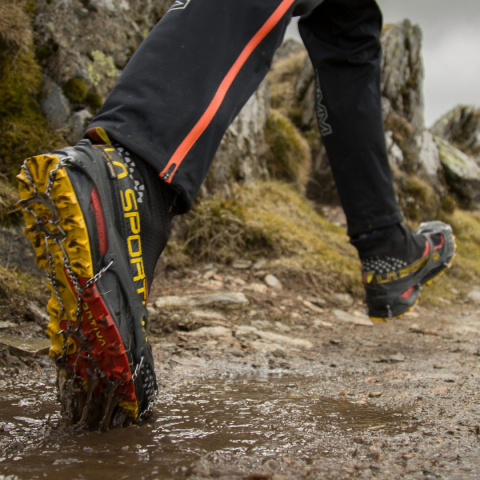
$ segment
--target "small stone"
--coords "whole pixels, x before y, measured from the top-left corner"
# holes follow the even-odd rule
[[[344,311],[335,309],[337,310],[333,310],[333,313],[338,320],[348,323],[351,323],[360,326],[364,326],[373,327],[373,322],[366,316],[358,316],[352,315]]]
[[[18,325],[10,321],[0,321],[0,329],[7,329],[14,328],[18,327]]]
[[[324,309],[319,307],[311,302],[307,300],[303,300],[303,305],[312,311],[318,313],[323,313],[324,311]]]
[[[261,259],[256,262],[255,263],[252,268],[255,270],[260,270],[264,268],[267,263],[267,260],[263,259]]]
[[[229,304],[248,305],[249,302],[246,296],[240,292],[217,292],[219,293],[200,295],[174,296],[166,296],[157,298],[154,303],[156,308],[163,308],[167,306],[188,307],[198,307],[213,304]]]
[[[354,301],[353,297],[349,294],[345,293],[334,293],[332,296],[333,300],[338,304],[342,306],[347,307],[351,306],[354,302]]]
[[[253,262],[249,260],[245,260],[237,259],[232,263],[232,267],[236,269],[248,269],[252,267],[253,263]]]
[[[291,327],[281,322],[277,321],[276,323],[275,321],[275,326],[276,330],[281,332],[284,333],[288,333],[291,331]]]
[[[334,328],[334,324],[319,319],[315,319],[314,321],[313,319],[313,325],[316,327]]]
[[[327,301],[322,298],[318,297],[314,297],[310,296],[305,299],[306,301],[311,303],[317,306],[318,307],[325,308],[327,305]]]
[[[264,294],[268,291],[268,287],[264,284],[258,283],[252,283],[243,287],[243,291],[244,290],[250,291],[255,293]]]
[[[232,329],[221,326],[213,326],[211,327],[202,327],[192,332],[184,332],[184,335],[196,337],[211,337],[215,338],[220,337],[232,337]]]
[[[190,312],[189,312],[188,316],[198,318],[198,319],[213,320],[222,322],[227,320],[227,318],[223,315],[221,313],[210,310],[194,310]]]
[[[467,294],[467,298],[470,302],[478,305],[479,303],[480,305],[480,290],[478,289],[473,289]]]
[[[283,287],[279,279],[273,275],[271,274],[267,274],[264,279],[265,283],[270,287],[276,289],[281,290]]]

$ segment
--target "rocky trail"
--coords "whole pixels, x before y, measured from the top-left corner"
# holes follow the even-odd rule
[[[20,324],[4,322],[0,325],[0,383],[3,393],[0,422],[0,478],[58,478],[60,472],[74,478],[91,479],[108,474],[119,478],[322,479],[479,478],[480,456],[480,415],[478,405],[480,374],[480,312],[473,292],[465,301],[429,309],[418,305],[415,311],[396,321],[374,324],[364,314],[361,302],[340,291],[323,297],[321,288],[272,275],[263,264],[238,260],[228,267],[208,263],[170,273],[158,279],[150,298],[150,339],[153,345],[160,390],[159,399],[145,424],[99,434],[95,432],[71,432],[60,426],[54,386],[54,367],[47,358],[41,324],[46,321],[40,309],[25,305],[30,312]],[[448,273],[443,280],[448,289]]]

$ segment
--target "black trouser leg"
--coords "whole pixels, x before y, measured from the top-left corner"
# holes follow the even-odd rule
[[[349,235],[353,236],[403,221],[395,194],[386,149],[381,106],[380,82],[381,54],[380,35],[382,23],[381,12],[374,0],[326,0],[310,15],[300,19],[299,28],[313,64],[316,77],[317,117],[340,197],[347,219]]]
[[[122,144],[133,153],[153,166],[163,179],[179,192],[181,200],[180,212],[188,211],[207,173],[219,144],[228,127],[268,72],[275,51],[282,42],[285,30],[294,12],[305,13],[319,4],[321,0],[193,0],[181,2],[186,8],[170,10],[157,25],[132,57],[105,103],[89,127],[103,127],[112,139]]]

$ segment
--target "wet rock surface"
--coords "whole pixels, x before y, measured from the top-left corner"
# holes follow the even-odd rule
[[[45,354],[45,339],[37,320],[3,320],[0,326],[0,384],[2,389],[0,427],[0,473],[13,478],[56,478],[60,475],[89,479],[112,474],[121,478],[165,478],[278,479],[325,478],[329,479],[478,478],[480,419],[478,407],[480,316],[473,286],[471,295],[439,310],[420,307],[396,322],[367,324],[360,300],[349,296],[317,291],[312,285],[302,284],[264,266],[261,277],[253,267],[239,268],[208,264],[180,271],[169,271],[158,277],[151,295],[150,329],[160,390],[158,402],[144,424],[102,433],[71,431],[59,425],[59,406],[56,401],[54,368]],[[275,276],[283,285],[281,290],[264,282],[268,273]],[[179,300],[173,305],[164,300],[174,297]],[[192,298],[210,301],[192,304]]]

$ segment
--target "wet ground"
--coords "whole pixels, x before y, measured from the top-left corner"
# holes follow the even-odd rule
[[[60,424],[54,384],[55,372],[43,349],[45,343],[31,314],[20,328],[4,324],[0,332],[0,479],[66,478],[81,479],[115,478],[120,479],[218,478],[223,479],[430,479],[480,479],[480,308],[465,301],[430,309],[420,307],[399,321],[372,325],[362,314],[361,303],[346,295],[331,295],[321,299],[305,285],[286,285],[287,279],[278,276],[284,284],[282,289],[249,270],[206,265],[159,282],[151,301],[151,334],[160,389],[159,399],[148,419],[141,425],[102,433],[71,431]]]

